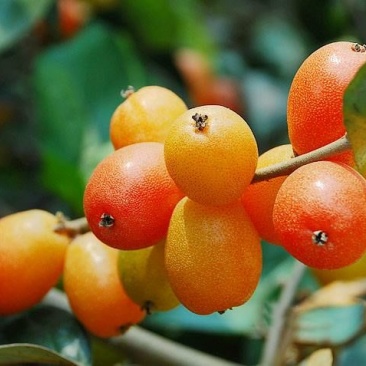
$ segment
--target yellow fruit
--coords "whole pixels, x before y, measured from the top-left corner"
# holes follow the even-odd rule
[[[366,255],[362,255],[361,259],[352,264],[342,268],[334,270],[323,270],[311,268],[311,271],[315,277],[321,285],[326,285],[334,281],[350,281],[366,277]]]
[[[224,205],[238,200],[252,179],[257,165],[258,153],[256,141],[248,124],[237,114],[228,108],[217,105],[208,105],[191,109],[184,113],[173,123],[164,145],[164,152],[167,169],[176,184],[186,196],[199,203],[213,205]]]
[[[58,220],[54,214],[41,210],[33,209],[12,214],[1,218],[0,223],[0,315],[13,314],[28,309],[39,302],[57,282],[62,273],[66,253],[70,240],[67,236],[54,232]]]
[[[68,249],[66,257],[64,273],[64,288],[74,314],[89,332],[99,337],[106,338],[121,334],[131,326],[142,321],[145,315],[144,311],[128,297],[119,279],[117,263],[119,251],[104,244],[91,232],[75,237]]]
[[[166,243],[165,260],[169,281],[177,297],[184,306],[194,313],[203,315],[215,312],[222,312],[233,307],[242,305],[251,297],[258,283],[262,267],[262,255],[259,236],[244,209],[239,201],[229,205],[221,206],[204,206],[187,198],[183,198],[175,208],[170,224]]]
[[[143,308],[149,313],[155,311],[167,311],[179,305],[179,301],[174,294],[168,281],[165,267],[164,258],[165,240],[163,240],[153,246],[144,249],[120,251],[119,256],[118,263],[120,278],[127,293],[132,300]]]
[[[171,122],[175,120],[178,116],[187,110],[187,107],[181,98],[169,89],[163,87],[151,85],[142,88],[132,93],[117,107],[112,116],[110,124],[110,137],[114,147],[116,149],[138,142],[164,142],[170,128]]]

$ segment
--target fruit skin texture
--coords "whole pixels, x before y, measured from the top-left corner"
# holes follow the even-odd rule
[[[343,122],[343,95],[346,88],[358,70],[366,61],[366,53],[353,51],[354,43],[343,41],[328,44],[313,52],[303,63],[298,70],[292,82],[289,93],[288,100],[287,117],[289,137],[294,150],[298,154],[303,154],[332,142],[343,136],[346,131]],[[334,157],[328,160],[345,162],[350,165],[355,165],[351,150]]]
[[[280,244],[280,240],[274,228],[272,218],[273,208],[277,193],[287,176],[280,176],[269,180],[252,184],[248,186],[241,198],[243,204],[261,238],[270,243],[275,244]],[[267,151],[260,156],[259,156],[257,168],[258,169],[262,168],[291,159],[293,156],[293,150],[290,144],[281,145]]]
[[[169,89],[158,86],[152,85],[141,88],[127,97],[116,109],[111,117],[110,126],[110,137],[115,149],[135,143],[149,141],[164,142],[172,121],[187,110],[187,106],[181,98]]]
[[[238,200],[252,179],[256,168],[258,157],[258,151],[256,141],[250,127],[239,115],[227,108],[217,105],[209,105],[190,109],[175,120],[164,144],[165,161],[169,173],[179,188],[183,191],[185,195],[199,203],[213,205],[224,205]],[[200,130],[196,125],[197,116],[208,116],[204,120],[205,126]]]
[[[58,221],[55,215],[42,210],[34,209],[8,215],[0,219],[0,315],[14,314],[28,309],[39,302],[56,283],[62,273],[66,252],[70,239],[66,236],[55,232],[54,229]]]
[[[285,180],[277,194],[273,212],[273,220],[275,229],[278,233],[281,243],[288,252],[300,261],[309,266],[320,269],[337,269],[352,264],[364,254],[366,246],[366,184],[364,178],[350,167],[344,164],[325,161],[320,161],[300,167]],[[312,236],[318,231],[326,232],[327,238],[323,244],[314,242]]]
[[[98,164],[89,180],[84,193],[84,212],[91,229],[98,238],[107,245],[123,250],[139,249],[153,245],[166,236],[169,222],[172,212],[176,204],[183,196],[167,172],[164,159],[163,144],[155,142],[146,142],[130,145],[115,151]],[[115,218],[112,225],[100,226],[101,218],[105,213]]]
[[[251,297],[258,283],[262,267],[262,253],[260,243],[260,239],[249,218],[239,201],[225,206],[208,206],[199,204],[185,197],[179,202],[174,211],[169,228],[166,244],[165,255],[165,262],[169,280],[176,295],[182,304],[191,311],[197,314],[204,315],[224,311],[233,307],[242,305]]]
[[[139,250],[127,251],[119,251],[118,265],[120,278],[125,289],[130,298],[148,312],[161,311],[166,311],[174,308],[180,304],[172,290],[168,280],[164,262],[165,240],[163,240],[153,246]]]
[[[141,310],[140,306],[133,302],[127,295],[119,279],[117,264],[118,256],[119,251],[104,244],[97,239],[93,233],[89,232],[75,238],[68,249],[66,257],[64,275],[64,288],[74,314],[89,332],[99,337],[106,338],[120,334],[130,326],[139,322],[144,318],[145,313]]]

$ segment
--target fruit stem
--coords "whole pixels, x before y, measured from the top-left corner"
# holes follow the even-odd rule
[[[193,365],[198,366],[241,366],[238,364],[203,352],[178,343],[138,326],[131,326],[129,330],[122,335],[102,340],[108,344],[122,350],[124,355],[129,358],[132,363],[146,365],[174,365],[189,366]],[[68,312],[72,313],[67,297],[64,292],[57,289],[52,289],[43,300],[43,304],[51,305]]]
[[[281,295],[272,315],[272,323],[267,335],[267,340],[265,344],[260,365],[269,365],[278,366],[283,364],[283,359],[289,340],[284,334],[285,327],[288,321],[289,311],[294,301],[298,286],[302,278],[307,267],[299,261],[295,261],[294,267],[288,280],[284,285]]]
[[[351,149],[351,145],[348,139],[346,133],[344,136],[337,140],[329,144],[305,154],[297,156],[293,158],[280,163],[274,164],[270,166],[256,170],[255,174],[251,183],[255,183],[271,179],[280,176],[288,175],[294,171],[301,166],[305,165],[309,163],[325,159],[335,155]]]
[[[54,228],[54,231],[58,233],[66,235],[71,238],[73,238],[78,235],[88,232],[90,229],[87,221],[85,217],[83,217],[73,220],[69,220],[60,212],[59,212],[55,214],[58,220],[58,221]]]

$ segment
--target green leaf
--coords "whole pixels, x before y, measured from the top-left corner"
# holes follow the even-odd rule
[[[158,52],[165,51],[169,52],[180,47],[190,47],[202,50],[203,52],[211,53],[213,49],[213,43],[207,27],[205,25],[203,9],[197,1],[193,0],[177,0],[173,2],[168,0],[146,0],[142,2],[133,0],[124,0],[121,5],[122,10],[122,14],[132,29],[137,35],[139,40],[143,42],[145,47]]]
[[[365,314],[364,305],[360,303],[344,306],[334,306],[322,307],[309,310],[298,316],[294,328],[296,331],[295,338],[298,343],[303,344],[330,345],[335,346],[343,344],[354,338],[360,331],[363,327],[363,321]]]
[[[114,109],[123,101],[119,92],[130,84],[137,88],[150,83],[144,67],[127,35],[118,33],[102,24],[94,23],[85,28],[78,36],[70,41],[49,49],[37,59],[33,80],[36,110],[38,116],[40,137],[39,142],[43,165],[42,180],[46,187],[70,204],[77,212],[82,213],[82,196],[86,181],[95,165],[113,149],[109,139],[109,122]]]
[[[366,176],[366,63],[358,72],[353,80],[352,80],[347,89],[344,96],[344,122],[346,127],[348,138],[352,146],[355,158],[357,169],[365,178]]]
[[[88,336],[86,332],[71,314],[66,311],[47,305],[39,305],[26,312],[17,315],[1,318],[0,327],[0,340],[2,344],[14,344],[18,343],[25,348],[17,349],[15,345],[8,352],[14,357],[15,352],[21,352],[22,357],[41,357],[45,348],[41,348],[42,353],[39,353],[40,348],[32,348],[28,343],[48,348],[52,357],[54,352],[68,360],[72,360],[85,366],[91,365],[91,348]],[[23,358],[23,361],[41,362],[42,359],[38,360]],[[2,360],[2,354],[0,352],[0,360]]]
[[[53,0],[2,0],[0,3],[0,52],[4,50],[13,44],[26,34],[46,13],[49,9],[53,2]]]
[[[76,363],[45,347],[24,343],[25,344],[19,343],[21,344],[12,344],[0,346],[0,365],[7,365],[14,364],[37,363],[50,365],[69,366],[80,366],[80,364]]]

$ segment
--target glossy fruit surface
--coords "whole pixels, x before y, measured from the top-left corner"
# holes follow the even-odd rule
[[[152,245],[165,237],[172,212],[176,204],[183,196],[167,172],[164,159],[163,144],[154,142],[146,142],[130,145],[115,151],[98,164],[89,180],[84,193],[84,207],[85,215],[92,230],[99,239],[106,244],[119,249],[138,249]]]
[[[366,248],[366,184],[364,178],[347,165],[324,161],[320,161],[300,167],[285,180],[277,194],[273,212],[273,220],[275,228],[285,249],[296,258],[308,266],[321,269],[337,269],[351,264],[361,258]]]
[[[102,337],[108,337],[115,336],[125,331],[128,327],[141,321],[144,317],[144,313],[139,306],[128,297],[119,279],[117,264],[118,256],[119,251],[104,244],[97,239],[93,233],[89,232],[75,238],[68,249],[66,257],[64,275],[64,287],[71,307],[75,315],[88,331],[97,336]]]
[[[221,312],[233,307],[242,305],[251,297],[258,283],[262,267],[262,255],[259,236],[245,211],[239,201],[225,206],[208,206],[199,204],[185,197],[179,202],[174,211],[169,228],[166,245],[165,260],[168,277],[174,292],[182,304],[192,312],[203,315],[215,312]]]
[[[180,189],[191,199],[203,204],[218,205],[228,204],[239,199],[245,189],[249,184],[253,176],[257,164],[258,154],[256,141],[249,126],[239,115],[227,108],[216,105],[210,105],[190,109],[176,120],[172,126],[164,145],[165,159],[169,173]]]
[[[308,152],[332,142],[343,136],[346,131],[343,122],[343,95],[346,88],[358,70],[366,61],[366,52],[361,52],[353,42],[340,41],[328,44],[318,49],[305,60],[298,70],[294,78],[289,92],[288,101],[287,117],[289,137],[295,152],[301,154]],[[352,152],[348,151],[331,159],[354,165]]]
[[[146,86],[132,93],[117,107],[112,116],[110,124],[110,137],[115,149],[135,143],[149,141],[164,142],[172,121],[187,110],[187,107],[181,98],[169,89],[158,86]]]
[[[279,189],[286,178],[286,176],[281,176],[272,179],[263,181],[249,185],[242,196],[242,202],[253,223],[261,238],[273,244],[279,244],[279,239],[277,234],[274,229],[272,217],[274,203]],[[289,143],[285,145],[281,145],[271,149],[259,156],[257,169],[263,168],[275,164],[291,159],[293,155],[292,147]]]
[[[0,315],[13,314],[27,309],[38,303],[57,282],[62,272],[67,248],[70,240],[67,236],[56,233],[54,229],[58,221],[54,215],[42,210],[34,209],[9,215],[0,219]]]
[[[120,251],[118,263],[120,278],[127,293],[131,299],[145,309],[148,313],[156,311],[167,311],[179,305],[179,301],[174,294],[168,281],[164,260],[165,240],[163,240],[155,245],[147,248],[130,251]]]

